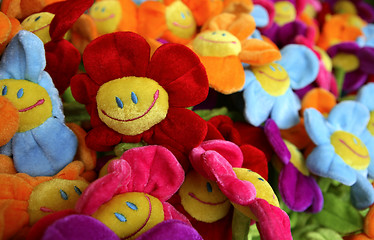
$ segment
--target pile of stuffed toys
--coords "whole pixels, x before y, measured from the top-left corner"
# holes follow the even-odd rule
[[[131,239],[142,240],[164,239],[177,240],[365,240],[374,239],[374,110],[374,6],[368,1],[356,0],[90,0],[1,0],[0,20],[0,240],[14,239],[39,240],[107,240]]]

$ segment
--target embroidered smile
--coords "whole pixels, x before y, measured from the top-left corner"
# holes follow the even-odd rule
[[[149,212],[147,217],[145,221],[141,227],[136,231],[129,236],[128,236],[123,239],[128,239],[134,236],[135,235],[145,227],[149,220],[151,216],[152,210],[152,206],[151,201],[149,197],[145,195],[146,199],[148,200],[149,206]]]
[[[130,119],[122,120],[124,119],[118,119],[110,116],[103,110],[101,110],[103,114],[111,119],[122,122],[127,122],[136,120],[141,118],[146,115],[146,114],[150,112],[150,111],[154,106],[159,96],[159,90],[155,90],[157,91],[154,93],[153,101],[149,108],[141,115],[137,117]]]
[[[351,151],[356,155],[362,158],[367,158],[370,156],[368,155],[363,155],[358,153],[345,142],[344,140],[340,139],[338,140]]]
[[[173,22],[173,25],[181,28],[187,29],[193,26],[192,25],[192,24],[187,25],[183,25],[176,22]]]
[[[259,73],[262,74],[275,81],[282,82],[286,81],[288,78],[288,76],[283,77],[285,78],[278,79],[280,78],[275,78],[260,70]]]
[[[201,203],[209,205],[219,205],[224,203],[229,199],[226,199],[220,202],[215,203],[209,202],[204,201],[196,197],[197,196],[193,193],[189,192],[188,195],[190,196],[194,199],[195,199]]]
[[[40,211],[48,213],[52,213],[55,212],[55,211],[49,208],[45,207],[40,207]]]
[[[235,44],[238,42],[232,41],[219,41],[203,38],[205,37],[201,36],[198,38],[204,41],[215,43],[230,43]]]
[[[115,14],[112,14],[107,17],[103,18],[96,18],[92,17],[93,20],[99,22],[107,21],[108,20],[115,17]]]
[[[37,29],[30,32],[34,33],[41,30],[50,26],[50,24],[48,24],[38,29]]]
[[[18,110],[20,112],[25,112],[30,110],[40,105],[41,105],[46,101],[43,99],[38,100],[35,104],[34,104],[26,108]]]

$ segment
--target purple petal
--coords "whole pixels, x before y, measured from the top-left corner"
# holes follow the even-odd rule
[[[350,93],[357,90],[366,82],[368,75],[369,74],[364,73],[359,69],[356,70],[352,72],[350,72],[345,75],[343,86],[343,91],[346,93]]]
[[[278,157],[282,162],[282,163],[287,164],[291,158],[291,154],[281,136],[280,131],[277,125],[274,120],[270,119],[268,119],[265,123],[264,131],[268,139],[268,140],[275,152]]]
[[[360,62],[360,70],[365,73],[370,74],[374,74],[374,70],[373,66],[374,60],[374,48],[370,47],[364,47],[358,52],[357,57],[359,58]]]
[[[360,46],[357,43],[353,42],[344,42],[334,45],[327,49],[327,52],[330,57],[333,58],[336,54],[341,53],[348,53],[355,54],[360,50]]]

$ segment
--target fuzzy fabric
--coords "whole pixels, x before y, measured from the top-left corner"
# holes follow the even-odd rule
[[[10,41],[19,30],[21,30],[20,23],[17,19],[13,17],[9,17],[5,14],[2,12],[0,12],[0,24],[2,28],[0,32],[0,55],[2,54],[5,48]]]

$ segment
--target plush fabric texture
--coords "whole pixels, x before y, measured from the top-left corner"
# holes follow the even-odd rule
[[[166,239],[185,240],[183,239],[190,240],[201,240],[203,239],[199,233],[193,228],[189,225],[181,221],[175,220],[167,220],[160,223],[158,224],[149,230],[138,237],[137,240],[159,240]]]
[[[348,186],[352,186],[351,191],[355,195],[352,201],[353,205],[360,209],[370,206],[374,200],[374,190],[369,187],[370,184],[367,178],[369,170],[372,177],[372,168],[368,168],[372,157],[372,143],[373,139],[366,127],[370,117],[370,113],[366,106],[358,102],[350,101],[343,101],[336,105],[331,111],[326,120],[317,110],[311,108],[304,111],[305,127],[311,139],[317,146],[307,158],[307,166],[310,171],[320,176],[328,177],[336,180]],[[360,147],[356,148],[352,148],[353,141],[360,143]],[[329,166],[327,169],[326,164]]]
[[[0,32],[0,55],[2,54],[5,48],[10,41],[19,30],[21,30],[20,23],[16,18],[12,17],[8,17],[7,15],[2,12],[0,12],[0,23],[2,27],[2,28]]]
[[[138,12],[138,31],[143,37],[156,39],[160,38],[173,43],[187,44],[192,40],[196,33],[196,21],[193,14],[187,5],[183,1],[179,1],[171,0],[173,1],[155,2],[150,2],[146,1],[140,4]]]
[[[36,13],[40,11],[46,6],[46,2],[53,2],[53,0],[49,1],[39,0],[33,0],[29,1],[25,0],[19,1],[6,0],[1,2],[1,11],[7,15],[11,17],[13,17],[19,20],[21,20],[29,16],[34,13]]]
[[[193,0],[183,0],[184,4],[188,6],[192,13],[195,19],[197,26],[201,26],[211,18],[219,14],[223,9],[223,2],[221,1],[213,1],[205,0],[201,1]]]
[[[64,123],[64,117],[61,107],[61,101],[49,75],[43,70],[45,66],[45,54],[42,42],[32,33],[22,30],[16,35],[8,46],[2,58],[0,66],[0,80],[3,89],[2,94],[12,101],[15,104],[14,100],[22,97],[24,93],[29,90],[34,91],[38,88],[38,93],[21,101],[17,101],[17,109],[23,111],[18,132],[14,136],[11,141],[1,148],[0,152],[9,156],[13,156],[15,166],[18,172],[24,172],[33,176],[53,176],[73,160],[77,147],[77,140],[74,134]],[[8,86],[14,86],[20,90],[13,89],[8,91]],[[63,149],[59,146],[65,145]],[[40,95],[44,98],[39,99]]]
[[[188,222],[188,220],[179,213],[169,204],[165,203],[179,188],[184,179],[184,172],[180,164],[170,151],[163,147],[159,146],[148,146],[130,149],[121,156],[121,159],[112,161],[108,166],[108,174],[98,179],[92,183],[84,193],[76,205],[77,212],[90,215],[102,221],[120,237],[134,237],[139,235],[148,229],[160,222],[167,219],[178,219]],[[122,228],[119,222],[126,222],[129,218],[129,227]],[[113,211],[117,220],[110,215]],[[123,206],[123,201],[127,201],[127,206]]]
[[[1,128],[0,135],[0,146],[2,146],[9,142],[16,132],[18,128],[19,122],[19,114],[17,110],[13,104],[6,98],[4,96],[0,96],[0,114],[1,112],[0,123]]]
[[[71,42],[78,50],[81,54],[83,54],[85,47],[93,40],[99,36],[98,32],[97,31],[96,26],[92,18],[87,14],[82,14],[76,21],[71,29]]]
[[[117,235],[102,223],[94,218],[84,215],[79,215],[73,214],[60,219],[56,221],[50,226],[46,230],[43,236],[42,240],[53,239],[65,240],[84,239],[94,239],[117,240],[121,239]]]
[[[121,31],[128,31],[137,32],[137,9],[136,5],[133,1],[129,0],[119,0],[113,1],[101,0],[95,2],[89,10],[88,15],[92,18],[95,23],[97,31],[99,35]]]
[[[280,61],[258,67],[251,66],[246,72],[246,86],[244,87],[243,96],[245,104],[244,111],[244,115],[248,122],[255,126],[258,126],[267,120],[269,117],[274,120],[280,129],[287,129],[297,124],[300,118],[298,112],[300,108],[300,101],[292,89],[301,89],[313,81],[318,74],[319,64],[317,56],[308,48],[302,45],[294,44],[289,44],[281,50],[282,58]],[[268,77],[269,76],[282,80],[280,81],[275,81]],[[305,74],[306,71],[310,74]]]
[[[240,14],[236,15],[231,13],[222,13],[214,17],[204,24],[201,31],[195,38],[192,43],[192,48],[200,57],[207,71],[210,87],[221,93],[230,94],[238,91],[242,89],[244,85],[244,78],[242,62],[255,65],[260,65],[280,59],[280,55],[279,50],[275,48],[271,45],[259,39],[248,39],[255,29],[255,23],[253,17],[248,14]],[[223,46],[222,43],[228,43]]]
[[[71,83],[72,94],[79,102],[85,104],[91,118],[92,130],[88,132],[86,139],[87,146],[98,151],[104,151],[112,149],[114,145],[124,142],[138,142],[142,140],[149,144],[157,144],[167,147],[175,154],[182,157],[181,162],[184,168],[188,167],[188,160],[183,158],[183,154],[187,154],[191,149],[201,143],[207,131],[206,122],[197,115],[184,107],[196,105],[206,98],[208,91],[208,83],[204,67],[194,53],[183,45],[166,44],[157,49],[149,63],[149,46],[145,40],[137,34],[128,32],[119,32],[109,34],[96,39],[88,45],[83,55],[83,61],[87,73],[74,76]],[[133,127],[144,123],[151,128],[134,135],[124,135],[110,128],[102,119],[108,122],[117,122],[108,118],[100,117],[103,113],[97,109],[97,105],[103,104],[96,99],[98,90],[104,85],[112,84],[112,80],[121,78],[124,84],[121,83],[121,88],[127,89],[125,84],[128,77],[134,80],[145,77],[150,84],[158,85],[166,91],[169,106],[167,116],[160,122],[152,126],[145,120],[141,119],[142,114],[147,115],[148,111],[152,112],[152,99],[157,107],[156,97],[159,92],[156,87],[151,95],[147,95],[149,102],[148,109],[137,109],[135,97],[142,94],[143,90],[132,94],[130,89],[128,95],[121,97],[115,90],[105,95],[108,99],[108,94],[112,95],[110,112],[130,115],[123,116],[133,116],[140,119],[123,123],[118,131],[137,130]],[[121,113],[121,102],[133,106],[128,112]],[[102,71],[108,67],[112,71]],[[113,53],[108,55],[108,51]]]

